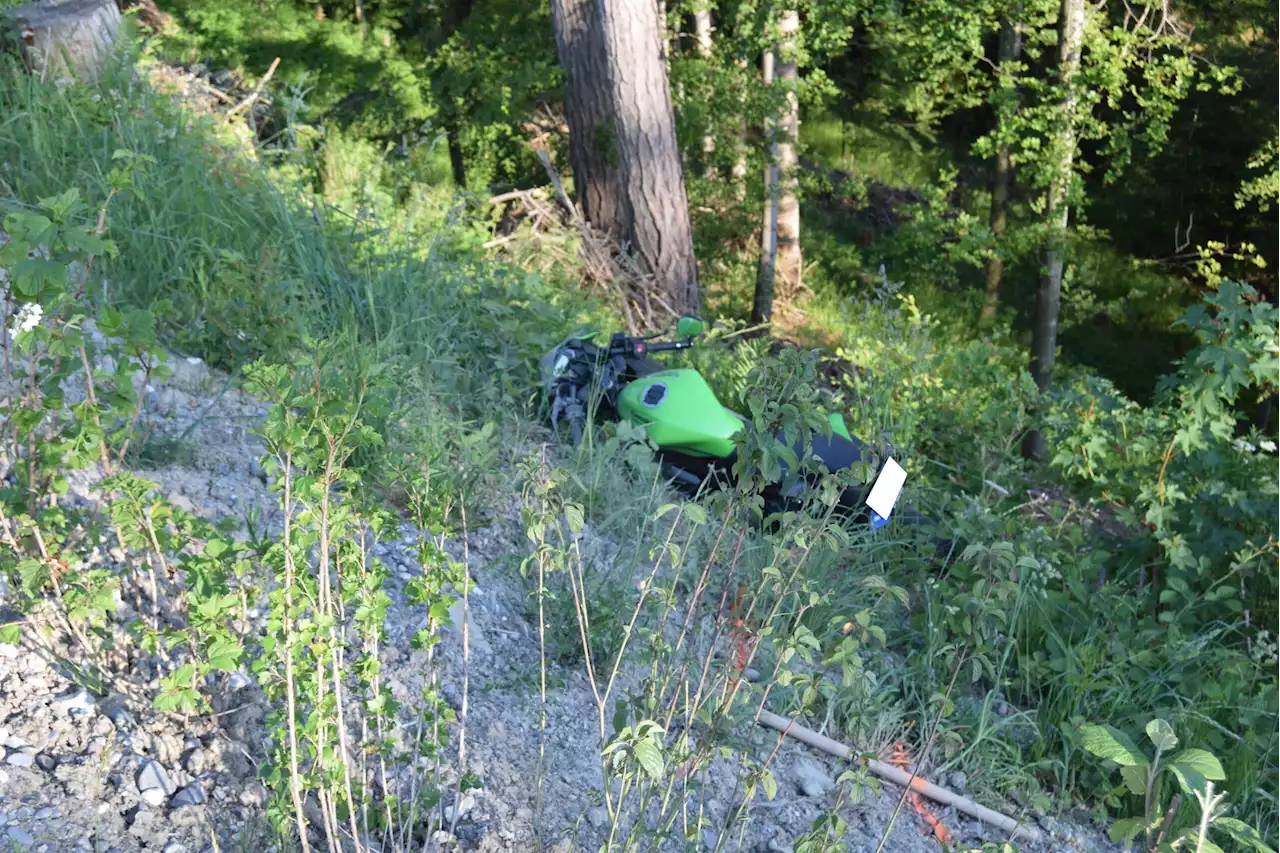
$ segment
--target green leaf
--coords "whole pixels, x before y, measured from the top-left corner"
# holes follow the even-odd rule
[[[1182,751],[1170,761],[1169,766],[1185,793],[1204,792],[1208,780],[1222,781],[1226,779],[1225,773],[1218,759],[1206,750],[1193,748]]]
[[[1147,763],[1147,758],[1123,732],[1109,726],[1086,725],[1081,727],[1081,747],[1098,757],[1113,761],[1121,766],[1128,766]]]
[[[1229,817],[1220,817],[1214,821],[1213,828],[1222,830],[1240,844],[1250,847],[1257,853],[1277,853],[1274,849],[1267,845],[1258,831],[1242,821]]]
[[[1146,726],[1146,734],[1158,750],[1166,753],[1177,745],[1178,740],[1171,725],[1167,721],[1158,718],[1153,720]]]
[[[1147,786],[1149,769],[1149,764],[1132,765],[1121,767],[1121,775],[1131,793],[1138,795],[1145,795]]]
[[[1116,821],[1109,830],[1108,835],[1111,840],[1117,842],[1127,842],[1135,838],[1144,827],[1145,823],[1143,818],[1129,818]]]
[[[571,532],[578,533],[582,531],[584,527],[584,514],[583,509],[579,504],[570,503],[565,505],[564,510]]]
[[[0,627],[0,645],[12,645],[17,646],[20,642],[20,623],[7,623]]]
[[[635,744],[634,751],[636,758],[648,776],[655,781],[659,780],[662,776],[664,768],[663,761],[659,748],[653,741],[645,740]]]
[[[761,783],[765,793],[766,799],[772,801],[776,795],[777,791],[777,785],[776,780],[771,771],[766,768],[762,771],[761,778]]]

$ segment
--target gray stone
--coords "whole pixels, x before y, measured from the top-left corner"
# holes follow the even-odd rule
[[[177,841],[171,841],[162,848],[162,853],[186,853],[186,847]]]
[[[718,841],[718,834],[714,831],[710,829],[704,829],[701,834],[702,842],[705,849],[709,851],[715,851]]]
[[[74,711],[85,712],[92,710],[95,704],[95,698],[82,688],[55,697],[52,702],[53,707],[57,710],[70,713]]]
[[[118,729],[123,729],[132,726],[135,722],[131,713],[124,706],[117,706],[107,712],[108,716]]]
[[[172,370],[169,382],[174,385],[189,390],[200,390],[200,386],[206,381],[210,373],[207,366],[199,357],[188,357],[184,358],[175,358],[169,361],[167,366]]]
[[[6,763],[15,767],[31,767],[34,763],[36,753],[34,749],[29,747],[26,747],[9,753],[6,758]]]
[[[30,847],[35,843],[35,839],[30,833],[18,826],[11,826],[7,828],[6,834],[9,840],[20,847]]]
[[[187,785],[178,791],[174,795],[170,801],[172,808],[177,809],[190,806],[195,806],[203,804],[207,801],[202,788],[198,782]]]
[[[806,757],[801,757],[793,766],[792,771],[797,785],[804,796],[814,798],[823,796],[834,787],[834,783],[827,774],[824,768],[815,761]]]
[[[240,672],[236,671],[230,673],[228,677],[228,687],[230,691],[237,692],[249,687],[253,684],[253,680],[248,676]]]
[[[961,771],[955,771],[950,774],[948,778],[949,786],[954,793],[964,795],[967,785],[967,775]]]
[[[152,802],[146,796],[149,791],[159,791],[161,803],[175,792],[175,788],[163,766],[156,760],[152,759],[143,762],[136,777],[136,783],[139,790],[147,801]]]
[[[27,741],[17,735],[8,734],[5,739],[3,745],[10,749],[17,749],[25,747],[29,745]]]
[[[609,820],[607,812],[603,807],[594,807],[589,809],[586,816],[588,821],[595,829],[600,829],[607,825]]]
[[[190,750],[186,755],[183,761],[183,766],[185,770],[193,776],[199,777],[204,771],[206,764],[206,755],[202,748],[197,747]]]
[[[50,807],[42,807],[35,812],[34,819],[43,821],[55,816],[54,808]]]
[[[53,756],[44,753],[40,753],[35,756],[35,763],[40,769],[48,773],[53,773],[56,769],[58,765],[57,759]]]

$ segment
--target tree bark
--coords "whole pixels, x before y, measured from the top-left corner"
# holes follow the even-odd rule
[[[776,278],[778,247],[779,181],[779,160],[777,138],[772,128],[765,128],[769,144],[769,161],[764,174],[765,201],[762,234],[761,256],[755,284],[751,319],[752,325],[762,325],[771,323]],[[774,55],[772,49],[765,49],[762,59],[762,71],[763,83],[767,87],[774,83]]]
[[[1044,267],[1037,289],[1030,365],[1030,369],[1039,391],[1044,392],[1051,383],[1056,351],[1057,331],[1064,261],[1063,256],[1069,219],[1069,194],[1072,182],[1076,141],[1076,88],[1086,21],[1086,0],[1061,0],[1059,27],[1059,75],[1064,94],[1060,110],[1058,135],[1050,155],[1055,158],[1054,171],[1047,193],[1046,215],[1051,229],[1044,250]],[[1027,458],[1042,459],[1047,455],[1047,445],[1043,433],[1033,428],[1024,437],[1022,452]]]
[[[698,56],[704,61],[709,63],[712,52],[712,26],[710,6],[705,4],[696,8],[693,14],[694,24],[695,44]],[[703,137],[702,144],[703,170],[708,172],[711,168],[712,159],[715,149],[715,137],[709,133]]]
[[[655,293],[668,309],[677,313],[697,313],[701,303],[686,192],[663,53],[658,7],[654,0],[595,0],[600,18],[623,184],[631,211],[631,245],[643,270],[653,276]]]
[[[3,14],[18,22],[22,34],[23,54],[28,69],[46,79],[72,77],[86,83],[97,82],[115,48],[121,15],[115,0],[41,0],[6,10]]]
[[[800,240],[800,213],[797,195],[798,102],[794,89],[798,76],[795,52],[795,37],[799,27],[798,14],[794,11],[784,11],[781,16],[777,75],[786,87],[786,101],[781,120],[777,151],[778,176],[780,195],[777,212],[777,258],[775,282],[784,299],[791,300],[798,296],[803,286],[803,273]]]
[[[569,126],[570,162],[576,195],[588,222],[620,241],[630,239],[632,215],[630,206],[623,191],[624,183],[614,126],[604,44],[595,0],[550,0],[558,58],[566,77],[565,98],[566,119]]]
[[[1007,215],[1008,199],[1013,177],[1010,146],[1002,143],[997,151],[994,165],[989,224],[995,244],[993,254],[987,260],[985,274],[984,302],[980,317],[980,326],[989,326],[995,320],[1004,268],[1001,240],[1007,229]],[[1021,47],[1021,24],[1005,19],[1002,29],[998,56],[1001,74],[1008,74],[1010,65],[1020,59]],[[1016,91],[1006,91],[1006,97],[1016,98]],[[1004,87],[1011,90],[1014,86],[1005,79]]]
[[[451,117],[446,119],[445,126],[445,133],[453,182],[459,191],[465,190],[467,186],[465,159],[456,118]]]

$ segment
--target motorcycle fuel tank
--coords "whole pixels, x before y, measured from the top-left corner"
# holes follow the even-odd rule
[[[660,448],[703,457],[724,458],[735,452],[733,437],[743,426],[742,421],[722,406],[705,380],[697,371],[689,369],[673,369],[650,374],[629,384],[619,395],[618,409],[622,417],[645,428],[648,435]]]

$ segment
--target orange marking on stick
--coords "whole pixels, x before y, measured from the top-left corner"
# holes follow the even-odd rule
[[[907,795],[913,811],[918,815],[934,836],[941,844],[946,845],[953,843],[953,837],[948,828],[937,816],[932,813],[916,789],[922,789],[926,783],[922,778],[913,777]],[[895,743],[888,761],[899,768],[906,769],[911,763],[910,756],[900,743]]]

